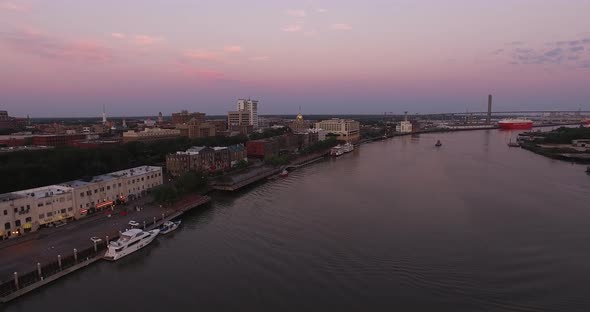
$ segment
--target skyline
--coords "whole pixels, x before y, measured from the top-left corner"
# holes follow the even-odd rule
[[[295,114],[301,105],[304,114],[377,114],[408,111],[417,113],[485,111],[488,93],[494,94],[494,110],[561,109],[590,110],[590,22],[584,14],[590,11],[590,1],[505,1],[498,3],[483,1],[369,1],[365,2],[321,1],[270,1],[197,3],[193,1],[104,1],[93,3],[59,0],[48,2],[40,1],[0,0],[0,57],[3,61],[0,73],[0,108],[15,116],[48,117],[99,117],[105,104],[109,116],[154,115],[161,111],[166,115],[183,109],[221,116],[233,109],[238,98],[260,99],[260,114]]]

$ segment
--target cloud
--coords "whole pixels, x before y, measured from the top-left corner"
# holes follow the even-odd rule
[[[328,10],[321,8],[319,8],[314,11],[319,14],[326,13],[327,11]]]
[[[12,49],[20,53],[24,53],[47,59],[68,61],[81,62],[105,62],[109,61],[113,58],[112,53],[109,49],[97,43],[90,40],[77,40],[73,41],[62,39],[44,34],[37,30],[25,29],[9,32],[0,32],[0,41]]]
[[[314,37],[317,36],[317,31],[315,30],[312,30],[304,32],[304,36],[310,37]]]
[[[144,45],[142,46],[148,45],[152,45],[160,42],[164,39],[160,37],[154,37],[146,35],[136,35],[132,38],[131,42],[137,45]]]
[[[499,49],[492,51],[492,53],[490,54],[497,55],[498,55],[502,53],[503,51],[504,53],[504,49]]]
[[[307,15],[305,10],[299,9],[290,9],[292,10],[287,10],[287,15],[298,18],[303,18]]]
[[[122,39],[126,37],[125,34],[119,33],[111,33],[111,37],[118,39]]]
[[[0,3],[0,10],[12,11],[15,12],[28,12],[31,10],[31,6],[27,4],[21,4],[7,1],[3,1],[1,2]]]
[[[557,49],[553,49],[544,53],[544,56],[549,57],[555,57],[560,56],[563,51],[561,48],[555,48]]]
[[[289,25],[281,28],[282,31],[287,32],[298,32],[302,30],[302,26],[298,24],[294,24],[296,25]]]
[[[190,59],[202,61],[209,61],[218,62],[223,61],[218,53],[203,51],[190,51],[184,53],[184,56]]]
[[[240,53],[242,50],[241,46],[233,45],[231,46],[226,46],[224,47],[224,51],[230,53]]]
[[[590,38],[585,38],[581,40],[581,43],[584,44],[590,44]]]
[[[253,56],[255,57],[250,57],[249,60],[252,61],[258,62],[265,61],[269,60],[269,57],[267,56]]]
[[[331,29],[336,30],[350,30],[353,28],[350,25],[341,23],[331,24]]]
[[[513,42],[509,42],[504,45],[511,46],[517,46],[522,45],[525,43],[521,41],[511,41]]]
[[[576,47],[571,47],[570,50],[572,52],[579,52],[584,50],[584,47],[582,46],[574,46]]]

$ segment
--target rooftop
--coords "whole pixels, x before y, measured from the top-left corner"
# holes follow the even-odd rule
[[[84,186],[90,184],[112,180],[122,177],[130,177],[141,174],[144,174],[161,170],[161,167],[149,166],[142,166],[119,171],[96,176],[93,177],[89,180],[76,180],[67,182],[60,184],[66,186],[74,188]]]

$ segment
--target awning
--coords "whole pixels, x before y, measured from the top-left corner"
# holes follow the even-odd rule
[[[32,228],[32,224],[30,223],[25,223],[23,226],[24,229],[30,229]]]

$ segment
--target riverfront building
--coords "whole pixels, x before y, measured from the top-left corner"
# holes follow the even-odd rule
[[[411,122],[406,120],[407,121],[402,121],[398,124],[396,126],[396,132],[403,133],[411,133],[413,128],[412,124]]]
[[[226,170],[234,166],[240,161],[247,161],[246,149],[242,143],[227,147],[212,147],[198,146],[192,147],[185,151],[180,151],[176,153],[167,155],[166,160],[166,166],[168,173],[172,176],[180,176],[191,171],[200,172],[207,172],[221,170]]]
[[[152,188],[162,184],[162,167],[143,166],[93,177],[89,179],[72,181],[60,184],[2,194],[0,194],[0,237],[4,239],[18,236],[25,233],[37,230],[40,226],[52,224],[59,221],[77,219],[101,209],[109,208],[116,204],[142,195]]]
[[[331,133],[337,135],[337,139],[351,143],[355,143],[359,141],[360,135],[360,123],[356,121],[347,119],[332,118],[334,119],[325,120],[315,123],[315,128],[324,130],[328,133]]]

